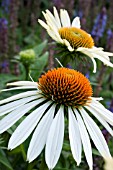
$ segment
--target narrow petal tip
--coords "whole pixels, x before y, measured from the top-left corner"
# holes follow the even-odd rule
[[[12,149],[12,148],[8,146],[7,150],[11,151]]]

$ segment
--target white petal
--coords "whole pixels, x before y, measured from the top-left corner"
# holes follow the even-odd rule
[[[107,156],[110,157],[110,154],[108,146],[106,142],[102,133],[99,128],[93,120],[87,113],[84,109],[79,109],[81,113],[87,128],[92,140],[93,140],[94,143],[96,147],[100,153],[103,157]]]
[[[6,89],[1,90],[2,92],[7,91],[13,90],[17,90],[20,89],[18,90],[25,89],[37,89],[37,87],[35,86],[19,86],[21,87],[17,87]]]
[[[113,157],[111,158],[107,157],[103,160],[105,161],[104,168],[104,170],[112,170],[113,168]]]
[[[90,104],[90,107],[97,111],[98,113],[99,114],[111,125],[113,126],[113,113],[106,109],[102,104],[102,107],[98,101],[99,104],[97,105],[98,104],[94,105],[94,103]]]
[[[72,51],[70,52],[74,51],[74,48],[72,48],[69,42],[65,39],[63,39],[64,45],[66,45],[69,51]]]
[[[109,56],[113,56],[113,53],[104,51],[105,55]]]
[[[61,9],[60,12],[60,16],[63,27],[70,27],[71,25],[70,18],[68,12],[65,10]]]
[[[15,122],[16,122],[24,115],[30,110],[41,102],[45,100],[43,99],[38,99],[40,100],[36,100],[27,104],[24,105],[19,108],[17,108],[17,109],[13,111],[2,119],[0,122],[0,133],[2,133],[12,126]]]
[[[100,101],[104,99],[101,97],[92,97],[90,98],[94,101]]]
[[[84,47],[80,47],[75,50],[78,51],[79,51],[89,56],[90,54],[92,58],[93,57],[94,57],[91,53],[91,49],[89,49]]]
[[[13,110],[14,110],[19,107],[25,104],[25,103],[29,103],[28,102],[38,98],[37,94],[36,96],[33,96],[21,99],[18,100],[4,105],[2,106],[0,106],[0,116],[2,116],[12,111]]]
[[[86,128],[82,119],[80,115],[76,109],[74,109],[74,111],[76,115],[78,123],[80,133],[83,146],[85,155],[86,157],[87,162],[91,170],[92,170],[93,163],[92,156],[92,150],[90,142],[89,136],[87,132]]]
[[[105,52],[100,49],[99,47],[99,49],[97,48],[92,47],[94,48],[88,48],[80,47],[75,51],[79,51],[87,55],[91,58],[96,58],[103,62],[104,64],[108,66],[113,67],[113,65],[110,61],[108,56],[106,56]]]
[[[80,21],[79,17],[78,17],[74,18],[74,20],[72,22],[72,27],[81,28]]]
[[[56,32],[52,29],[48,29],[47,31],[51,38],[60,43],[63,43],[63,41],[60,36],[58,32]]]
[[[113,67],[113,65],[109,60],[104,57],[105,54],[103,54],[97,53],[99,54],[92,53],[94,56],[96,58],[103,62],[104,64],[108,66]]]
[[[46,10],[46,15],[45,13],[46,19],[46,23],[47,21],[48,26],[51,26],[56,30],[60,29],[59,28],[59,26],[56,20],[55,19],[55,18],[52,13],[48,10]]]
[[[37,86],[38,85],[37,82],[27,81],[16,81],[18,82],[8,83],[7,82],[7,86]]]
[[[56,19],[53,15],[49,10],[46,10],[46,13],[50,19],[53,26],[54,26],[58,29],[57,30],[59,29],[59,24]]]
[[[80,47],[75,51],[79,51],[84,54],[90,57],[93,63],[94,67],[93,72],[96,73],[96,66],[97,68],[96,64],[96,60],[95,62],[94,55],[91,53],[90,49],[82,47]]]
[[[12,135],[9,141],[8,147],[9,149],[13,149],[18,146],[26,140],[36,126],[44,112],[51,103],[52,102],[48,102],[44,104],[39,107],[35,110],[28,116],[27,116],[17,128]]]
[[[45,22],[39,19],[38,20],[38,21],[42,27],[43,27],[47,30],[49,27]]]
[[[85,106],[85,108],[86,108],[99,120],[102,125],[106,128],[109,133],[113,136],[113,131],[108,124],[100,114],[98,114],[98,112],[94,109],[90,107],[90,104],[89,106]]]
[[[93,68],[93,73],[96,73],[96,69],[97,67],[95,59],[92,57],[90,57],[93,63],[94,69]]]
[[[77,163],[77,165],[79,165],[81,161],[81,153],[82,149],[81,140],[80,134],[78,126],[78,123],[73,113],[71,108],[70,107],[68,112],[69,118],[69,135],[71,150],[74,158]]]
[[[34,91],[29,91],[18,94],[7,98],[0,101],[0,104],[2,104],[15,100],[25,97],[26,97],[38,94],[38,91],[36,90]]]
[[[105,57],[110,58],[107,56],[113,56],[113,53],[109,52],[103,51],[104,49],[101,47],[94,47],[96,46],[93,47],[91,48],[95,50],[93,51],[98,53],[99,52],[101,54],[105,54],[104,58]]]
[[[45,144],[47,139],[48,134],[51,124],[53,120],[55,109],[55,105],[53,105],[48,111],[42,119],[38,125],[34,133],[29,146],[27,156],[27,160],[30,162],[34,160],[41,152],[44,147]]]
[[[61,151],[62,149],[64,134],[64,108],[61,106],[53,121],[51,126],[50,129],[47,140],[46,144],[45,155],[46,162],[49,169],[53,169],[55,166],[60,156]]]
[[[58,27],[59,28],[61,28],[61,24],[59,16],[57,11],[55,7],[53,7],[54,11],[55,20],[56,20]]]

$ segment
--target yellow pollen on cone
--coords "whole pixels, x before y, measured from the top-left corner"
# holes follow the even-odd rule
[[[59,29],[59,33],[62,39],[66,39],[70,44],[72,47],[76,49],[80,47],[91,48],[94,46],[94,42],[93,39],[88,33],[81,29],[73,27],[63,27]]]

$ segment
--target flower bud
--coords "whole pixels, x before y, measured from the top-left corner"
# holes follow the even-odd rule
[[[22,51],[19,53],[20,57],[20,61],[25,65],[29,65],[34,62],[35,58],[35,54],[34,50],[30,49]]]

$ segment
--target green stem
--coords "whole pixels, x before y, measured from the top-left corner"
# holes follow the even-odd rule
[[[29,78],[29,67],[30,69],[29,65],[24,65],[26,73],[26,77],[25,80],[28,80]]]
[[[22,143],[20,146],[22,154],[24,161],[26,161],[26,157],[27,157],[25,152],[24,145]]]
[[[33,167],[36,165],[37,161],[33,161],[33,162],[28,164],[27,170],[33,170]]]
[[[40,166],[39,170],[48,170],[45,160],[45,154],[43,154],[43,156]]]

